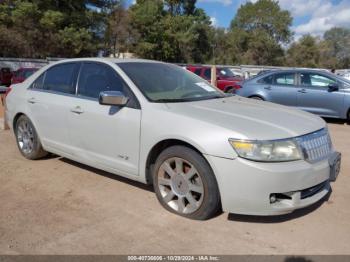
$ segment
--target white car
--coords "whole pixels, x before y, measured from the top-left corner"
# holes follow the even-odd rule
[[[6,119],[14,131],[20,152],[28,159],[38,159],[50,152],[122,176],[145,183],[152,183],[160,203],[169,211],[192,219],[208,219],[221,210],[234,213],[257,215],[275,215],[288,213],[319,201],[330,191],[330,180],[335,180],[340,168],[340,154],[334,151],[325,122],[317,116],[279,105],[224,94],[201,78],[175,65],[152,61],[138,60],[72,59],[48,65],[34,74],[24,82],[13,86],[6,99]]]

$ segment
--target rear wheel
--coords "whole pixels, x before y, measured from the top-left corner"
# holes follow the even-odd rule
[[[43,157],[48,154],[42,147],[40,140],[36,131],[32,123],[28,117],[23,115],[17,119],[15,126],[15,132],[17,144],[20,151],[22,155],[28,159],[35,160]]]
[[[264,99],[258,96],[253,96],[249,97],[249,98],[257,100],[264,101]]]
[[[218,212],[220,205],[220,201],[219,192],[216,180],[211,168],[202,156],[192,149],[182,146],[173,146],[164,150],[159,156],[155,164],[153,171],[153,179],[155,192],[160,203],[169,211],[188,218],[200,220],[204,220],[213,216]]]

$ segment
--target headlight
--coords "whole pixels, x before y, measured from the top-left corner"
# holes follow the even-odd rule
[[[250,160],[266,162],[275,162],[292,161],[302,159],[302,154],[300,148],[297,143],[294,139],[283,140],[269,141],[256,141],[240,140],[230,139],[229,141],[239,156]]]

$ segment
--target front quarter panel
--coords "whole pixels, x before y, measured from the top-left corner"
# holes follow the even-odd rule
[[[228,130],[203,121],[197,120],[169,111],[166,104],[151,104],[148,106],[143,108],[142,112],[141,133],[140,158],[140,173],[141,177],[145,177],[146,164],[148,156],[153,147],[160,142],[165,140],[174,139],[188,143],[194,147],[203,154],[216,156],[231,159],[235,159],[237,155],[227,139],[233,134]]]

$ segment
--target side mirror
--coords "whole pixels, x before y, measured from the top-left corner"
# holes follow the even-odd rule
[[[100,93],[99,98],[99,103],[102,105],[121,106],[125,106],[129,100],[129,98],[125,96],[122,92],[118,91],[104,91]]]
[[[328,89],[329,92],[332,92],[339,91],[339,85],[336,83],[332,83],[334,84],[329,84]]]

